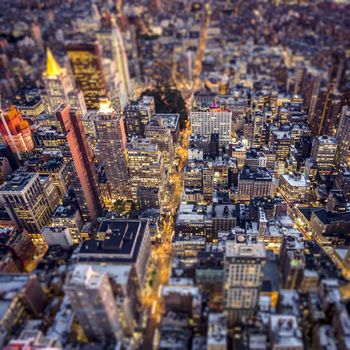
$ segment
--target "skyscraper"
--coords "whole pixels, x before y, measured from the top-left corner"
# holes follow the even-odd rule
[[[332,168],[335,164],[335,158],[337,151],[338,146],[337,141],[335,137],[327,136],[320,136],[315,138],[313,142],[313,146],[311,152],[311,156],[316,162],[318,168],[321,173],[326,174],[330,172]]]
[[[338,127],[340,114],[342,105],[342,95],[336,90],[331,86],[329,87],[322,87],[319,91],[315,108],[313,115],[311,116],[310,125],[311,132],[315,135],[321,135],[325,134],[330,135],[335,135]]]
[[[164,169],[162,157],[157,145],[153,143],[148,139],[140,139],[136,138],[128,144],[128,160],[131,183],[131,189],[134,200],[137,200],[137,191],[139,187],[156,187],[160,188],[160,193],[163,186],[164,180]]]
[[[338,142],[338,150],[336,158],[336,164],[340,166],[350,166],[350,106],[343,106],[342,113],[336,137]]]
[[[97,38],[101,45],[102,49],[102,57],[104,62],[103,67],[109,67],[110,73],[114,72],[114,73],[107,82],[109,91],[113,90],[117,91],[122,109],[125,107],[128,101],[128,96],[131,91],[128,63],[123,40],[121,33],[113,17],[107,17],[107,16],[102,19],[102,25],[100,30],[96,34]]]
[[[86,202],[89,213],[90,220],[95,220],[97,216],[101,213],[101,205],[98,192],[97,179],[93,159],[87,141],[80,115],[74,109],[70,110],[68,106],[62,106],[57,111],[57,117],[61,124],[62,128],[65,133],[76,171]]]
[[[44,191],[41,185],[39,175],[34,173],[16,173],[5,183],[0,188],[0,200],[17,228],[27,230],[31,235],[32,239],[35,244],[43,242],[40,232],[43,226],[47,225],[50,220],[52,211],[51,210]]]
[[[72,43],[67,46],[67,51],[71,66],[74,78],[78,86],[82,91],[85,101],[87,109],[99,109],[99,99],[102,98],[107,97],[107,88],[105,78],[103,71],[101,52],[98,44],[94,42],[95,43]]]
[[[106,273],[97,272],[90,266],[85,265],[81,266],[77,265],[65,286],[65,290],[69,298],[71,305],[77,316],[80,325],[89,340],[97,340],[102,343],[112,342],[121,337],[121,328],[119,324],[117,312],[118,310],[110,281]]]
[[[266,258],[266,251],[263,243],[254,243],[248,240],[248,238],[242,235],[238,235],[235,241],[227,241],[225,251],[224,279],[225,307],[228,313],[228,318],[230,327],[236,322],[247,320],[253,313],[258,301],[259,292],[263,279],[263,268]]]
[[[48,97],[49,108],[51,113],[55,111],[57,107],[68,102],[68,95],[73,89],[73,84],[66,70],[60,66],[53,55],[52,51],[47,47],[46,56],[46,69],[43,74],[43,78]]]
[[[21,159],[21,154],[32,151],[34,148],[34,144],[31,131],[28,123],[23,117],[15,106],[11,106],[9,111],[4,113],[0,111],[1,115],[0,124],[0,131],[3,138],[14,154],[15,153]]]
[[[118,115],[113,109],[107,99],[101,102],[99,111],[94,121],[97,138],[97,151],[99,162],[104,165],[104,167],[109,185],[112,201],[116,201],[117,199],[126,198],[130,195],[128,171],[127,167],[126,140],[126,136],[123,118]]]

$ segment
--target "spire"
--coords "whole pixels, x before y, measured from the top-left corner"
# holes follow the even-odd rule
[[[46,55],[47,53],[46,71],[46,75],[49,76],[56,76],[60,75],[63,71],[63,70],[58,63],[55,58],[51,50],[47,46]]]

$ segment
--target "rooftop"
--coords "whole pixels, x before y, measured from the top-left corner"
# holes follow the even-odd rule
[[[303,344],[302,335],[301,331],[298,325],[297,319],[295,316],[287,315],[270,315],[270,328],[272,332],[272,341],[275,346],[290,348],[294,348],[298,347],[303,348]]]
[[[266,252],[264,244],[260,242],[258,243],[237,243],[234,241],[227,241],[226,244],[226,249],[225,256],[229,258],[256,258],[265,259],[266,257]],[[239,237],[237,239],[239,242]]]
[[[310,186],[310,182],[306,179],[305,175],[300,173],[288,173],[282,175],[283,179],[291,186],[296,187],[308,187]]]
[[[0,186],[0,192],[5,193],[9,193],[14,192],[18,193],[23,191],[27,188],[28,188],[31,183],[35,181],[35,180],[40,175],[33,173],[21,173],[17,172],[8,179],[4,184]]]
[[[208,346],[223,346],[227,345],[227,320],[224,314],[220,313],[210,313],[208,319],[208,323],[207,342]]]
[[[147,220],[110,219],[102,222],[98,230],[98,234],[105,234],[105,240],[99,240],[93,239],[84,242],[81,247],[78,253],[78,261],[111,261],[115,263],[129,263],[136,262],[141,245],[147,230]]]

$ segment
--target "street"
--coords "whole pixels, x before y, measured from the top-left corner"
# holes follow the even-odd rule
[[[176,149],[176,155],[179,159],[179,164],[175,172],[169,176],[169,180],[174,186],[174,191],[168,197],[168,201],[164,206],[169,209],[168,213],[163,219],[162,225],[163,229],[161,233],[161,243],[157,245],[152,246],[151,259],[154,265],[149,268],[147,280],[152,282],[146,286],[142,300],[143,305],[147,310],[149,316],[144,334],[143,349],[153,349],[155,331],[158,328],[163,310],[162,305],[161,289],[168,281],[171,269],[171,265],[172,237],[175,217],[177,208],[180,203],[183,187],[181,174],[185,165],[186,165],[188,156],[187,151],[189,141],[190,129],[189,122],[187,122],[186,128],[181,132],[179,145]]]

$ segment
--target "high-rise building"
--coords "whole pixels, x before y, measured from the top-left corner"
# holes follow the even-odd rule
[[[40,182],[40,178],[38,174],[32,173],[15,173],[9,180],[0,187],[0,200],[17,228],[24,229],[30,233],[34,244],[43,243],[42,237],[40,233],[43,226],[47,225],[50,221],[52,212]]]
[[[190,117],[192,133],[194,135],[198,135],[210,137],[212,133],[213,134],[219,134],[219,142],[220,146],[227,144],[231,141],[232,112],[224,111],[208,111],[195,111],[190,113]]]
[[[170,129],[166,127],[166,124],[163,118],[155,116],[157,117],[152,118],[148,124],[145,129],[145,137],[150,139],[153,142],[157,144],[160,151],[162,153],[165,164],[170,165],[173,159],[174,153],[173,137],[172,137]]]
[[[62,128],[66,135],[67,142],[70,150],[74,165],[81,186],[88,210],[88,216],[91,220],[95,220],[97,216],[101,213],[101,205],[99,197],[96,173],[92,155],[88,145],[80,115],[77,112],[77,110],[70,110],[69,106],[62,106],[57,111],[57,117],[61,124]],[[82,208],[83,214],[84,216],[84,208]]]
[[[318,95],[314,113],[311,118],[310,123],[310,128],[311,132],[315,135],[334,135],[336,134],[339,122],[341,109],[342,105],[342,94],[330,87],[322,87],[320,90]]]
[[[87,109],[99,109],[99,99],[107,97],[107,88],[103,70],[101,53],[99,45],[96,43],[72,43],[67,46],[67,52],[71,65],[74,78],[78,86],[82,91],[85,101]]]
[[[318,168],[321,173],[326,174],[331,171],[335,164],[335,159],[337,151],[338,146],[337,141],[335,137],[327,136],[320,136],[315,138],[313,142],[313,146],[311,152],[311,156],[315,161]]]
[[[254,111],[252,116],[253,120],[253,132],[254,130],[252,141],[252,147],[258,147],[262,146],[262,132],[264,120],[264,116],[262,112],[260,111]]]
[[[142,100],[136,101],[131,101],[128,105],[124,110],[124,115],[125,119],[126,129],[128,136],[135,135],[143,137],[145,132],[145,127],[149,122],[154,111],[154,100],[150,101],[147,96],[143,96]]]
[[[156,187],[160,188],[160,192],[162,191],[164,180],[164,170],[162,157],[157,145],[151,142],[147,139],[142,139],[134,138],[128,145],[128,158],[129,170],[131,181],[131,193],[135,201],[137,198],[137,191],[139,187]]]
[[[242,235],[238,235],[235,240],[227,241],[225,249],[224,282],[224,288],[225,308],[228,313],[229,326],[237,322],[247,320],[253,313],[258,301],[259,291],[261,287],[264,273],[263,269],[266,258],[266,253],[264,243],[254,243],[248,240],[248,238]]]
[[[147,219],[138,220],[130,219],[105,219],[98,228],[96,239],[86,240],[80,247],[76,256],[79,263],[83,263],[115,267],[115,269],[122,268],[122,266],[127,266],[135,268],[136,275],[134,281],[142,288],[144,284],[151,252],[151,247],[149,223]]]
[[[51,114],[62,104],[66,104],[68,101],[68,96],[73,90],[73,83],[70,78],[66,69],[61,67],[56,60],[51,50],[47,47],[46,56],[46,69],[43,73],[43,79],[44,81],[48,99],[48,103]]]
[[[98,341],[103,344],[109,342],[113,343],[116,339],[121,338],[121,329],[117,314],[118,310],[113,292],[111,283],[106,273],[97,272],[90,266],[84,266],[77,265],[68,280],[65,286],[65,291],[67,294],[71,305],[76,314],[79,323],[88,339]]]
[[[128,63],[123,40],[120,30],[115,22],[114,18],[110,17],[111,18],[104,18],[102,22],[102,28],[96,32],[97,39],[101,43],[103,60],[105,68],[109,67],[105,73],[114,73],[106,83],[111,83],[109,90],[115,89],[117,91],[122,109],[125,107],[128,101],[128,96],[131,91]]]
[[[123,118],[115,112],[108,101],[105,100],[100,103],[100,108],[94,120],[97,139],[97,154],[99,163],[103,164],[110,190],[111,201],[113,202],[119,199],[127,198],[130,196],[129,179],[127,165],[126,134],[125,131]]]
[[[31,131],[29,125],[28,121],[24,120],[23,117],[15,106],[11,106],[9,112],[2,112],[0,109],[0,131],[3,139],[7,144],[10,148],[13,153],[16,154],[19,159],[21,159],[21,154],[32,151],[34,148],[34,144]]]
[[[317,71],[305,72],[301,86],[301,96],[303,97],[305,106],[308,110],[308,119],[310,122],[313,117],[315,111],[317,99],[320,87],[321,77],[321,72]]]
[[[338,143],[338,148],[336,158],[336,166],[350,166],[350,106],[344,106],[343,108],[341,117],[339,125],[336,136]]]

